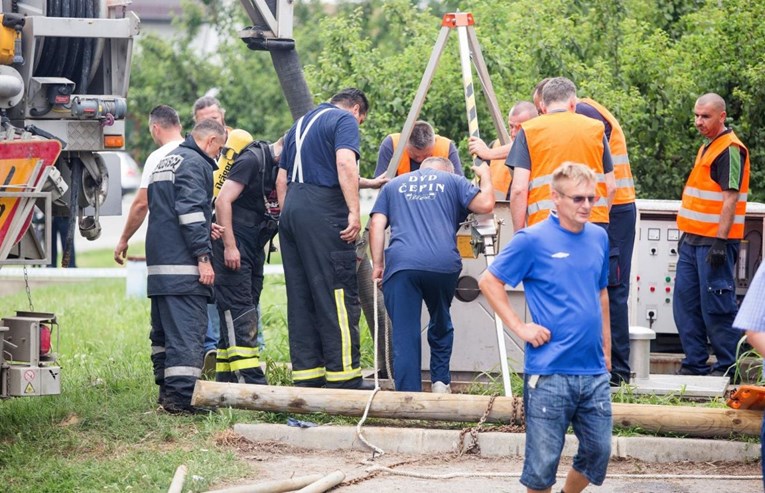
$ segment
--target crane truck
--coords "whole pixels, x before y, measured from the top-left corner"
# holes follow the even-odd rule
[[[99,151],[124,149],[128,90],[133,43],[139,28],[138,16],[126,9],[130,0],[3,0],[0,4],[0,265],[45,265],[50,262],[51,220],[54,215],[69,217],[70,235],[63,261],[66,265],[75,230],[92,241],[100,236],[100,215],[120,212],[105,210],[107,195],[119,192],[119,169],[105,162]],[[0,397],[52,395],[60,393],[60,371],[51,339],[58,338],[56,314],[31,311],[20,311],[0,319]],[[45,224],[42,237],[31,226],[35,208],[42,211]]]

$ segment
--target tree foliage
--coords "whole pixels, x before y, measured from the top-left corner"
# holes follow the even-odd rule
[[[370,0],[326,6],[314,0],[296,5],[295,37],[308,82],[316,101],[327,100],[339,87],[358,86],[369,95],[373,107],[362,131],[362,175],[372,174],[380,141],[387,134],[401,129],[434,46],[444,9],[470,11],[476,19],[476,30],[503,113],[517,100],[529,100],[534,86],[542,77],[565,75],[577,84],[580,96],[591,96],[611,109],[625,129],[639,197],[678,199],[702,138],[693,126],[693,103],[700,94],[717,91],[728,103],[728,121],[751,151],[753,200],[765,200],[763,170],[765,127],[765,24],[765,3],[745,0],[623,0],[479,0],[442,2],[403,0]],[[133,70],[131,111],[143,116],[158,102],[173,104],[186,116],[193,99],[211,87],[219,87],[229,124],[247,129],[260,138],[275,138],[292,123],[268,57],[266,53],[249,51],[238,38],[237,30],[247,23],[239,3],[205,1],[190,8],[181,24],[181,41],[172,43],[148,37],[143,42]],[[459,142],[463,161],[467,163],[467,126],[456,34],[449,38],[420,116],[432,122],[437,131]],[[188,42],[201,21],[213,22],[222,41],[217,57],[205,59],[190,51]],[[478,96],[481,134],[490,139],[496,136],[484,101]],[[134,144],[144,146],[145,140],[133,139]]]

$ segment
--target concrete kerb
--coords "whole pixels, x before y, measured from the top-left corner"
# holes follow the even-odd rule
[[[632,458],[648,462],[670,462],[689,461],[700,462],[723,461],[757,461],[760,457],[760,447],[758,443],[739,442],[720,440],[681,438],[640,437],[612,437],[612,458]],[[356,428],[347,426],[320,426],[309,428],[301,428],[275,424],[240,424],[234,424],[234,432],[251,441],[277,441],[292,446],[312,449],[335,450],[369,450],[356,436]],[[377,427],[364,427],[363,432],[365,439],[388,453],[419,454],[440,454],[456,452],[459,440],[460,431],[407,428]],[[487,457],[523,456],[526,436],[521,433],[484,432],[478,435],[481,455]],[[575,436],[568,434],[562,456],[573,457],[579,444]],[[471,436],[465,435],[465,443],[470,444]]]

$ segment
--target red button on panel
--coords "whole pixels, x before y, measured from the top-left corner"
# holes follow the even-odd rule
[[[655,286],[650,286],[650,292],[655,292],[656,289]]]
[[[671,289],[668,285],[665,289],[665,290],[668,294],[671,290]]]

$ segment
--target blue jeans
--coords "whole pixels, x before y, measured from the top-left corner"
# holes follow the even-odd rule
[[[211,304],[207,306],[208,318],[208,324],[204,342],[204,353],[206,354],[208,351],[217,349],[217,345],[220,338],[220,318],[216,304]],[[263,326],[261,316],[261,308],[259,303],[257,307],[258,325],[258,332],[256,340],[259,348],[262,351],[265,347],[265,342],[263,332]]]
[[[526,411],[526,437],[524,466],[520,481],[527,488],[542,490],[549,488],[554,484],[567,429],[570,423],[580,444],[571,466],[592,484],[601,485],[605,478],[611,450],[612,417],[609,385],[610,375],[605,373],[600,375],[552,375],[532,376],[538,379],[532,389],[530,374],[524,376],[524,407]]]
[[[220,338],[220,319],[216,305],[214,303],[207,305],[208,322],[204,342],[204,354],[211,350],[216,350],[219,338]]]
[[[612,383],[619,384],[623,381],[629,382],[630,378],[629,356],[630,351],[628,305],[630,285],[631,266],[635,236],[636,208],[634,203],[613,206],[609,215],[609,224],[608,233],[610,249],[609,255],[610,259],[608,290],[609,299],[611,340]]]
[[[765,443],[765,415],[763,415],[763,419],[761,429],[761,464],[763,479],[763,491],[765,491],[765,459]]]
[[[430,323],[427,330],[431,356],[430,361],[431,381],[449,384],[451,380],[449,368],[453,342],[453,328],[449,311],[456,288],[459,272],[451,273],[442,273],[414,270],[403,270],[392,274],[383,284],[385,305],[392,324],[393,371],[397,391],[421,391],[421,327],[420,323],[423,300],[430,315]]]
[[[739,246],[738,242],[728,242],[725,265],[714,269],[705,261],[710,246],[694,246],[681,241],[677,266],[673,302],[674,319],[685,355],[681,365],[694,373],[703,375],[713,371],[726,371],[735,363],[736,345],[742,333],[732,327],[737,310],[734,277],[734,265],[738,255]],[[718,361],[711,369],[707,364],[708,354],[707,338]]]

